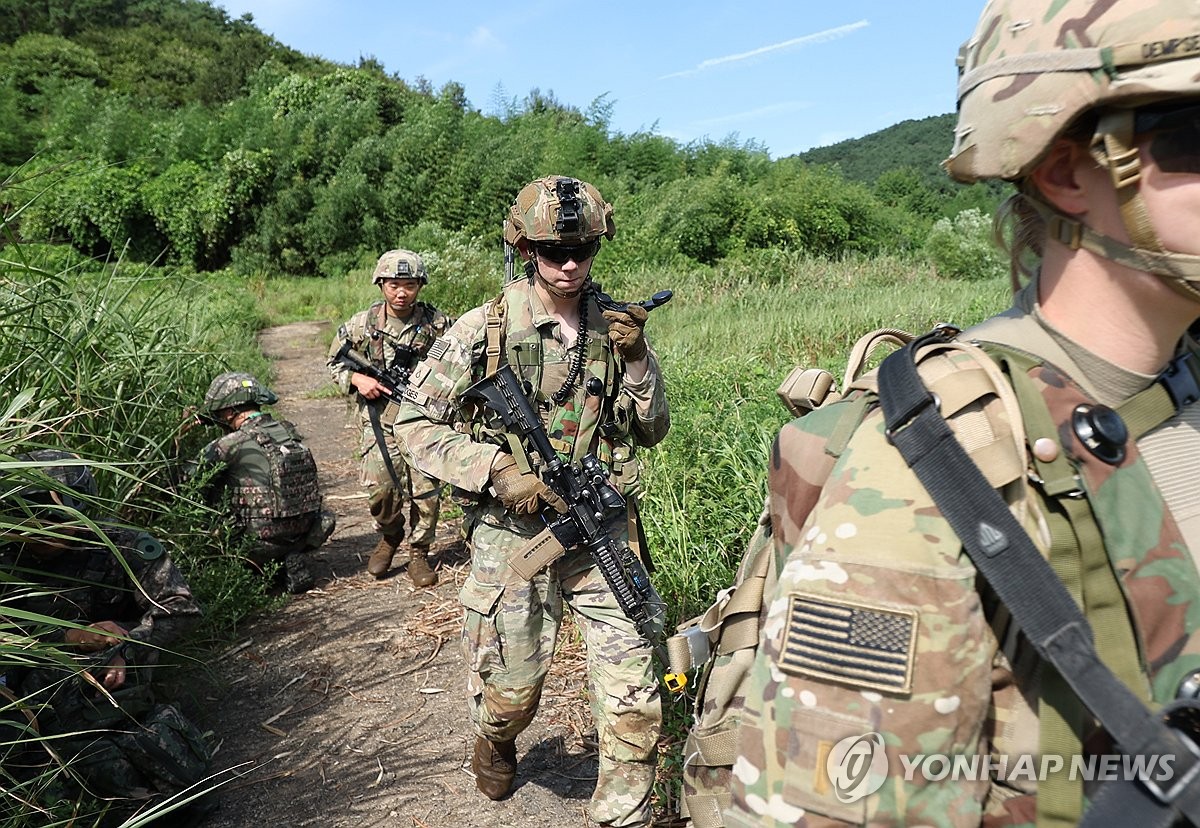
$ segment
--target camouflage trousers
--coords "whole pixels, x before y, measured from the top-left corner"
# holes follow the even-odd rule
[[[476,733],[495,741],[513,739],[532,722],[552,658],[565,603],[570,608],[587,650],[587,685],[599,739],[599,771],[589,813],[594,821],[605,826],[648,826],[650,822],[650,795],[655,775],[657,748],[662,722],[661,701],[653,668],[651,650],[637,633],[585,551],[569,553],[527,582],[508,567],[508,556],[525,544],[529,533],[467,517],[472,551],[471,572],[459,595],[464,607],[463,648],[469,671],[469,707]]]
[[[372,428],[368,425],[364,427],[361,441],[360,482],[370,493],[369,508],[379,533],[392,537],[404,537],[407,520],[409,542],[413,545],[428,547],[433,543],[439,516],[442,484],[413,467],[407,455],[395,442],[386,426],[384,432],[391,462],[401,486],[397,488],[385,464]]]

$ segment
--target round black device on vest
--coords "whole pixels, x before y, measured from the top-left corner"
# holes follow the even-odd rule
[[[1083,404],[1076,407],[1072,415],[1072,426],[1081,443],[1094,455],[1106,463],[1116,466],[1124,462],[1129,433],[1126,425],[1118,413],[1108,406]]]
[[[596,377],[592,377],[587,381],[585,386],[587,394],[594,396],[599,396],[603,390],[603,381]]]

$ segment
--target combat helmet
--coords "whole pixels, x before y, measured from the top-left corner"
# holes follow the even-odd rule
[[[373,284],[378,285],[385,279],[416,279],[423,285],[428,283],[427,273],[422,258],[416,253],[408,250],[396,249],[387,251],[380,257],[374,270],[372,278]]]
[[[211,423],[218,422],[213,418],[217,412],[234,407],[271,405],[278,401],[278,397],[269,389],[262,385],[252,374],[241,372],[227,372],[219,375],[213,380],[205,394],[204,399],[197,413],[201,419]]]
[[[39,471],[60,485],[47,487],[31,484],[20,489],[17,493],[28,504],[52,507],[58,505],[86,513],[90,504],[98,495],[98,488],[94,477],[89,467],[81,462],[79,455],[67,451],[51,449],[41,449],[16,455],[14,459],[25,462],[37,464]]]
[[[1022,182],[1035,168],[1059,137],[1087,125],[1093,157],[1110,171],[1119,196],[1123,221],[1133,244],[1127,245],[1105,236],[1056,211],[1025,189],[1030,204],[1046,221],[1052,237],[1133,268],[1158,275],[1187,297],[1200,300],[1200,257],[1166,251],[1154,231],[1137,190],[1141,163],[1135,144],[1137,108],[1188,98],[1200,103],[1200,5],[1192,0],[1124,0],[1102,4],[1089,0],[1065,0],[1049,5],[1039,0],[991,0],[984,9],[974,33],[959,53],[958,114],[953,150],[944,165],[955,179],[968,183],[991,178]]]
[[[561,176],[548,176],[529,183],[519,192],[509,211],[504,230],[504,241],[513,246],[521,240],[577,244],[589,242],[604,237],[611,240],[616,232],[612,208],[593,185],[573,178]]]

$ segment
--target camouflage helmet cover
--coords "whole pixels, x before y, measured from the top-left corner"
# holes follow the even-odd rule
[[[523,187],[510,208],[503,236],[507,243],[515,245],[519,240],[562,242],[572,244],[592,241],[603,236],[611,240],[615,234],[612,206],[606,202],[594,185],[564,176],[546,176]]]
[[[42,449],[16,455],[15,459],[36,464],[41,472],[67,489],[91,500],[98,496],[98,488],[94,477],[89,467],[81,463],[79,455],[67,451],[51,449]],[[88,502],[72,497],[66,492],[57,488],[52,492],[42,487],[31,485],[20,490],[19,495],[26,500],[35,503],[45,502],[48,506],[51,501],[83,512],[87,511]]]
[[[422,259],[417,253],[408,250],[394,249],[386,252],[379,259],[373,273],[372,279],[374,284],[378,285],[385,279],[416,279],[422,284],[428,284],[427,272]]]
[[[211,416],[219,411],[237,406],[250,405],[260,406],[273,404],[279,400],[274,393],[263,385],[252,374],[241,372],[226,372],[217,376],[209,386],[199,411],[201,417],[211,420]]]
[[[986,5],[973,36],[960,50],[958,96],[959,110],[953,150],[944,165],[955,179],[966,183],[988,178],[1017,180],[1029,174],[1065,129],[1084,113],[1101,107],[1133,107],[1176,97],[1200,97],[1200,5],[1193,0],[1063,0],[1049,5],[1042,0],[993,0]]]

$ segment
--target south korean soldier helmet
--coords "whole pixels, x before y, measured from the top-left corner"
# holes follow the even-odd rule
[[[593,185],[573,178],[561,176],[547,176],[524,186],[510,208],[504,230],[504,240],[513,246],[522,239],[530,241],[572,244],[586,243],[604,237],[611,240],[616,233],[612,207]]]
[[[955,179],[968,183],[984,179],[1021,180],[1034,169],[1060,135],[1084,113],[1098,109],[1135,107],[1176,98],[1200,98],[1200,5],[1192,0],[1125,0],[1103,3],[1092,0],[1071,0],[1050,4],[1040,0],[991,0],[984,9],[974,33],[959,53],[958,114],[953,151],[944,165]]]
[[[423,285],[428,283],[427,272],[422,259],[417,253],[408,250],[396,249],[385,252],[379,259],[372,275],[373,284],[378,285],[385,279],[416,279]]]
[[[209,422],[214,422],[213,415],[220,411],[231,408],[240,407],[270,405],[278,402],[278,397],[261,383],[252,374],[241,372],[228,372],[218,375],[210,384],[198,412],[200,418]]]
[[[98,496],[98,488],[94,477],[89,467],[81,463],[79,455],[67,451],[52,449],[41,449],[14,456],[16,460],[37,464],[41,472],[61,485],[48,488],[36,485],[27,486],[17,492],[27,503],[51,506],[55,504],[68,507],[86,513],[92,500]]]

